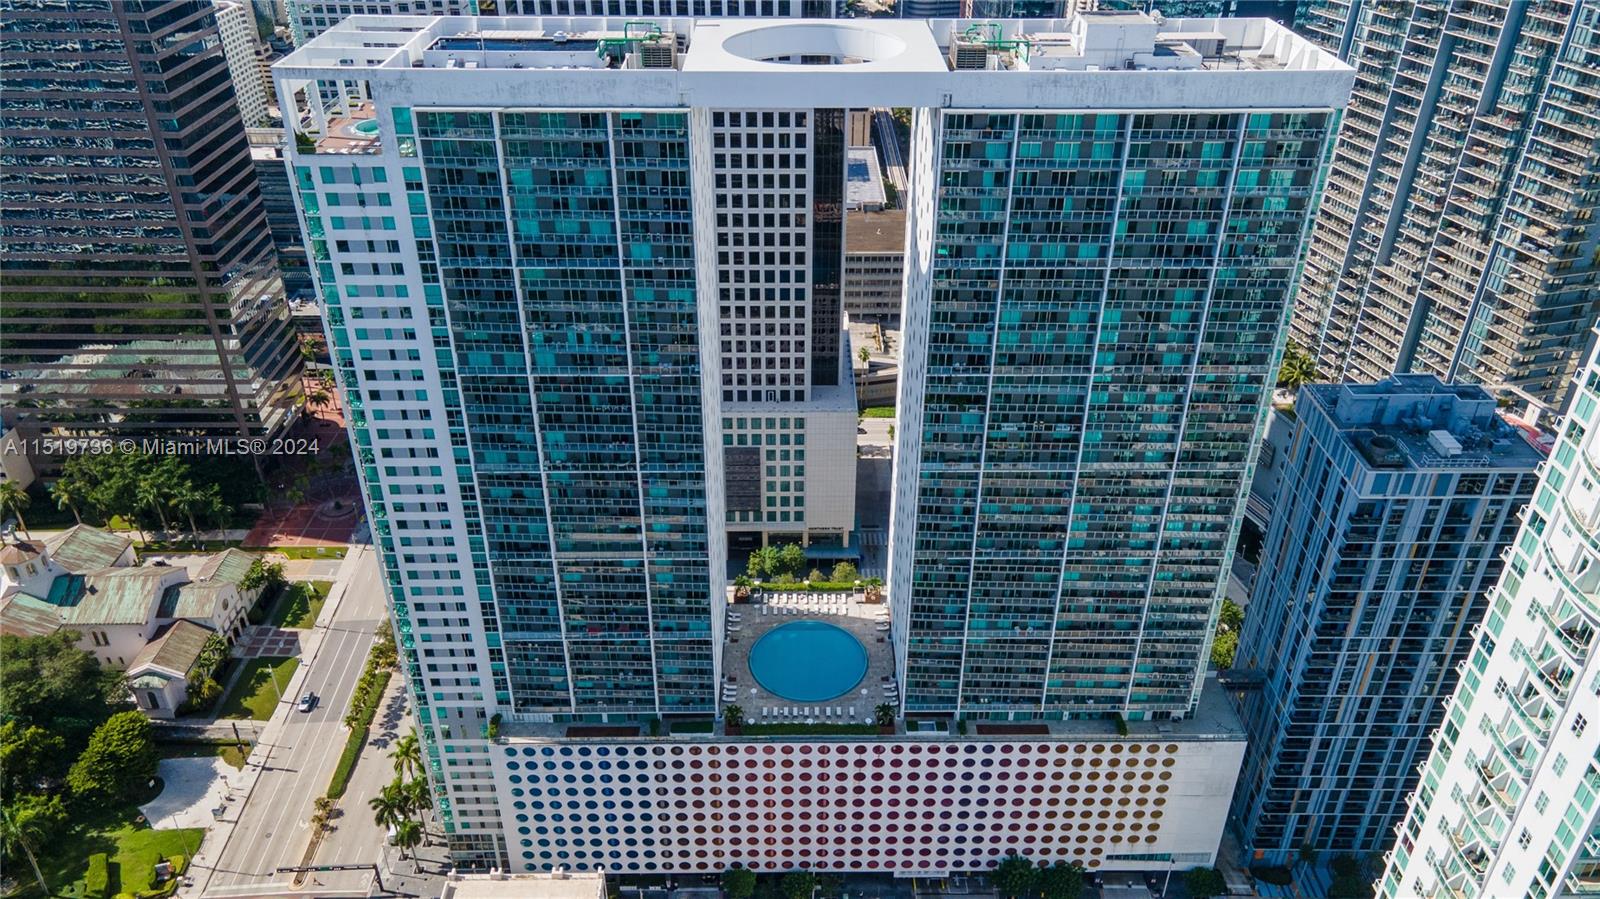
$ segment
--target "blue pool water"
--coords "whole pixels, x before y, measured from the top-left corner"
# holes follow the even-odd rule
[[[752,674],[760,685],[771,693],[796,702],[815,702],[829,700],[847,693],[860,683],[867,670],[867,654],[860,642],[845,630],[823,622],[806,620],[785,624],[768,632],[750,649],[749,662]]]
[[[380,127],[377,121],[368,119],[361,122],[354,126],[354,130],[363,134],[374,135],[378,133]]]

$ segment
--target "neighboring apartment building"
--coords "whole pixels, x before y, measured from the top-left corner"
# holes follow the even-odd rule
[[[1574,385],[1571,404],[1500,578],[1489,598],[1489,609],[1472,630],[1476,639],[1421,773],[1378,888],[1383,899],[1445,899],[1449,897],[1573,897],[1600,893],[1600,608],[1600,362],[1592,353]]]
[[[287,310],[212,3],[201,0],[147,2],[0,0],[0,18],[6,22],[7,64],[0,77],[7,104],[0,120],[0,184],[4,214],[0,244],[5,300],[0,306],[0,396],[22,434],[59,431],[81,434],[265,436],[283,431],[298,407],[300,360],[288,330]]]
[[[258,39],[253,9],[241,0],[213,0],[219,33],[241,119],[248,129],[266,124],[268,117],[268,81],[262,77],[262,48]]]
[[[288,136],[283,128],[249,129],[250,152],[262,198],[262,204],[286,295],[292,301],[309,300],[315,297],[315,288],[311,275],[305,242],[302,236],[284,148]]]
[[[717,872],[730,866],[927,873],[990,868],[1006,849],[1101,870],[1180,869],[1213,861],[1243,742],[1239,722],[1199,667],[1232,538],[1323,143],[1352,78],[1348,69],[1279,26],[1242,20],[1156,23],[1143,15],[1012,22],[996,28],[890,19],[852,22],[509,20],[453,16],[430,21],[361,19],[332,28],[275,67],[281,103],[314,120],[315,145],[287,147],[319,289],[441,817],[458,864],[528,869]],[[723,537],[741,466],[780,480],[813,473],[818,435],[793,424],[821,388],[849,387],[838,305],[845,110],[808,107],[820,96],[914,112],[907,353],[916,388],[902,390],[897,506],[892,612],[845,598],[801,615],[846,631],[847,658],[800,660],[820,673],[860,664],[834,697],[788,698],[757,673],[762,637],[800,613],[779,598],[728,608]],[[824,730],[776,737],[708,721],[738,701],[750,720],[860,724],[879,702],[915,715],[879,737]],[[952,640],[972,650],[966,703],[923,702]],[[980,586],[953,611],[932,602],[933,566],[950,558]],[[317,82],[364,82],[373,103],[329,116]],[[1034,653],[1040,623],[1060,619],[1059,653]],[[624,813],[584,805],[589,790],[616,790]],[[1207,63],[1183,33],[1220,43],[1222,63]],[[767,796],[748,782],[758,764],[778,772]],[[1079,640],[1101,620],[1118,622],[1115,638]],[[1120,591],[1108,604],[1096,579],[1115,568]],[[1112,495],[1129,470],[1145,472],[1126,500]],[[610,836],[591,834],[610,814],[630,814]],[[1164,71],[1093,75],[1128,62]],[[1056,585],[1083,578],[1055,613]],[[983,788],[967,781],[979,767],[998,771]],[[1009,570],[1005,601],[986,595]],[[854,457],[822,474],[849,477]],[[946,627],[969,610],[971,630]]]
[[[1544,455],[1497,415],[1495,398],[1477,385],[1446,385],[1429,375],[1401,375],[1374,384],[1314,385],[1301,388],[1272,513],[1231,678],[1260,684],[1237,695],[1250,739],[1233,809],[1246,853],[1276,863],[1292,863],[1303,848],[1362,857],[1387,848],[1427,751],[1426,736],[1443,722],[1443,708],[1482,616]]]
[[[1395,372],[1419,372],[1509,392],[1537,408],[1559,410],[1600,308],[1600,225],[1596,222],[1600,101],[1593,74],[1600,66],[1600,4],[1590,0],[1509,3],[1478,0],[1408,3],[1332,0],[1307,4],[1300,19],[1303,32],[1356,67],[1357,84],[1342,123],[1295,311],[1293,336],[1315,356],[1322,378],[1373,382]]]

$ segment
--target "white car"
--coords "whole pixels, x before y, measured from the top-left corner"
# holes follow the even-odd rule
[[[297,707],[300,712],[310,712],[316,705],[319,699],[315,693],[308,691],[299,700]]]

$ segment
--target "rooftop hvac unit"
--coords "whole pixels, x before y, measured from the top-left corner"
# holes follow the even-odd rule
[[[982,44],[957,40],[952,42],[949,54],[950,62],[953,69],[958,70],[987,70],[989,51],[988,47]]]
[[[637,51],[639,55],[640,67],[646,69],[669,69],[675,67],[676,42],[668,38],[667,40],[647,41],[640,44]]]

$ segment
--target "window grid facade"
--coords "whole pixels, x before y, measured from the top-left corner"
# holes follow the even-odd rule
[[[1541,454],[1493,415],[1493,397],[1479,388],[1444,386],[1429,376],[1401,376],[1359,393],[1347,387],[1316,385],[1300,390],[1294,427],[1235,661],[1235,677],[1263,682],[1260,688],[1241,693],[1240,711],[1251,737],[1234,809],[1246,851],[1263,853],[1275,863],[1292,863],[1302,846],[1323,852],[1364,856],[1386,849],[1426,748],[1425,736],[1443,723],[1443,707],[1472,642],[1471,623],[1481,620],[1523,507],[1531,496]],[[1493,435],[1495,446],[1473,445],[1469,456],[1399,463],[1370,450],[1375,441],[1405,441],[1409,427],[1348,416],[1349,408],[1379,403],[1392,419],[1408,409],[1441,427],[1458,418],[1469,445],[1472,428]]]
[[[1198,111],[1133,115],[945,112],[937,123],[934,250],[924,377],[902,384],[902,404],[921,408],[920,446],[909,460],[903,433],[900,462],[916,470],[915,534],[897,510],[898,541],[910,543],[909,567],[890,572],[895,601],[907,609],[906,709],[1026,717],[1182,714],[1190,708],[1228,561],[1302,236],[1318,188],[1317,172],[1331,116],[1326,113],[1240,114]]]
[[[1600,361],[1592,354],[1572,388],[1572,403],[1488,604],[1460,676],[1400,824],[1378,888],[1384,898],[1513,895],[1538,899],[1594,893],[1600,886],[1600,728],[1593,723],[1600,700],[1600,439]]]
[[[1559,410],[1600,305],[1595,286],[1595,193],[1584,188],[1600,171],[1594,147],[1600,104],[1600,40],[1594,27],[1600,8],[1594,2],[1508,3],[1487,1],[1398,3],[1317,2],[1302,11],[1302,25],[1313,38],[1351,61],[1358,79],[1342,125],[1295,312],[1293,336],[1313,353],[1324,378],[1376,381],[1391,373],[1412,371],[1511,389],[1534,404]]]

